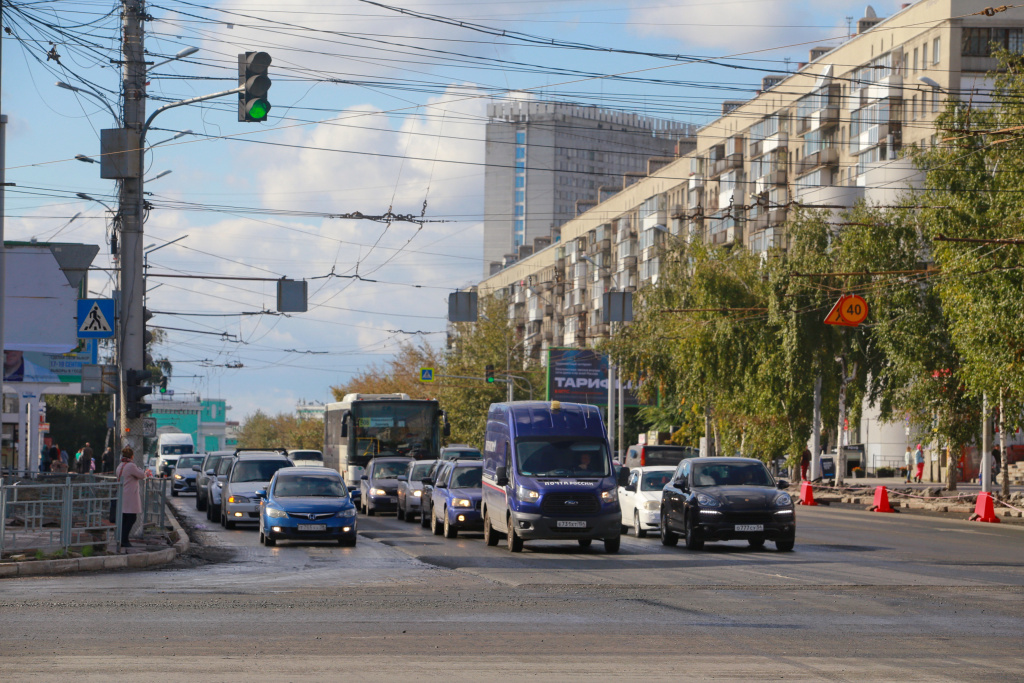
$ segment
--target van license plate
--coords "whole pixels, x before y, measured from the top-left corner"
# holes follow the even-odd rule
[[[297,526],[299,531],[307,531],[311,532],[316,531],[326,531],[326,524],[301,524]]]
[[[586,528],[587,524],[585,521],[561,520],[556,521],[556,528]]]
[[[763,524],[748,524],[746,525],[735,525],[735,531],[740,532],[762,532],[764,528]]]

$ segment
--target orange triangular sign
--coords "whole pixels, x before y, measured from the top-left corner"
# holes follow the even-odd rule
[[[826,317],[824,321],[825,324],[834,325],[848,326],[852,323],[849,322],[843,317],[841,312],[842,304],[846,297],[841,297],[834,305]]]

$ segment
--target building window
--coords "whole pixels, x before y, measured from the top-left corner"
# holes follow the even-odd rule
[[[515,153],[516,159],[525,159],[526,151],[525,147],[517,147]]]
[[[913,70],[915,74],[918,69],[918,50],[916,47],[913,52]]]
[[[927,69],[928,46],[926,42],[921,49],[921,67],[922,71],[928,70]]]
[[[515,214],[517,217],[520,216],[524,216],[525,211],[525,207],[521,205],[517,205],[515,208]]]
[[[515,220],[515,231],[518,233],[523,233],[525,230],[525,220]]]
[[[525,186],[525,178],[521,176],[515,178],[515,187],[518,188],[524,188]]]
[[[938,93],[933,91],[932,96],[932,112],[937,113],[940,109],[940,99]]]
[[[933,64],[940,64],[941,42],[941,38],[935,38],[933,41],[933,53],[932,58]]]
[[[515,201],[520,203],[525,201],[525,192],[522,190],[517,190],[515,193]]]
[[[519,161],[518,160],[515,164],[516,171],[519,172],[525,172],[525,162]]]
[[[521,145],[526,143],[526,135],[525,131],[516,131],[516,143]]]
[[[962,28],[961,56],[986,57],[991,56],[991,49],[993,44],[1016,53],[1024,52],[1024,30],[1018,29]]]

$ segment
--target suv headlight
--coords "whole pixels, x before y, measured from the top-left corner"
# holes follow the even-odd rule
[[[337,517],[347,518],[356,516],[356,512],[355,508],[348,508],[337,513]]]
[[[460,508],[469,508],[473,507],[473,503],[471,500],[462,498],[455,498],[452,503],[453,507]]]
[[[617,489],[612,489],[606,490],[601,492],[601,498],[602,502],[607,503],[613,502],[617,501]]]
[[[517,485],[516,490],[516,495],[520,500],[528,502],[537,501],[540,494],[536,491],[526,488],[521,485]]]
[[[387,495],[387,493],[384,489],[378,488],[372,488],[370,494],[376,496],[383,496]]]
[[[234,504],[243,503],[248,503],[251,501],[247,497],[241,496],[229,496],[228,503]]]
[[[649,500],[644,503],[644,509],[648,511],[656,511],[660,509],[660,501],[656,500]]]
[[[716,507],[720,505],[719,501],[712,497],[702,493],[698,493],[696,497],[698,504],[702,506],[709,507]]]
[[[268,517],[273,518],[283,518],[287,517],[287,513],[283,510],[267,506],[266,509]]]
[[[792,499],[790,495],[786,493],[780,493],[775,499],[774,504],[779,507],[788,506],[792,504]]]

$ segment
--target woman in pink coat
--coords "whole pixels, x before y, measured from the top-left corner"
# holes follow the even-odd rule
[[[116,471],[118,480],[122,487],[121,506],[122,521],[121,542],[121,548],[131,547],[129,536],[132,528],[142,510],[139,486],[141,480],[149,476],[149,472],[142,469],[133,462],[134,452],[132,448],[126,446],[121,452],[121,462]]]

